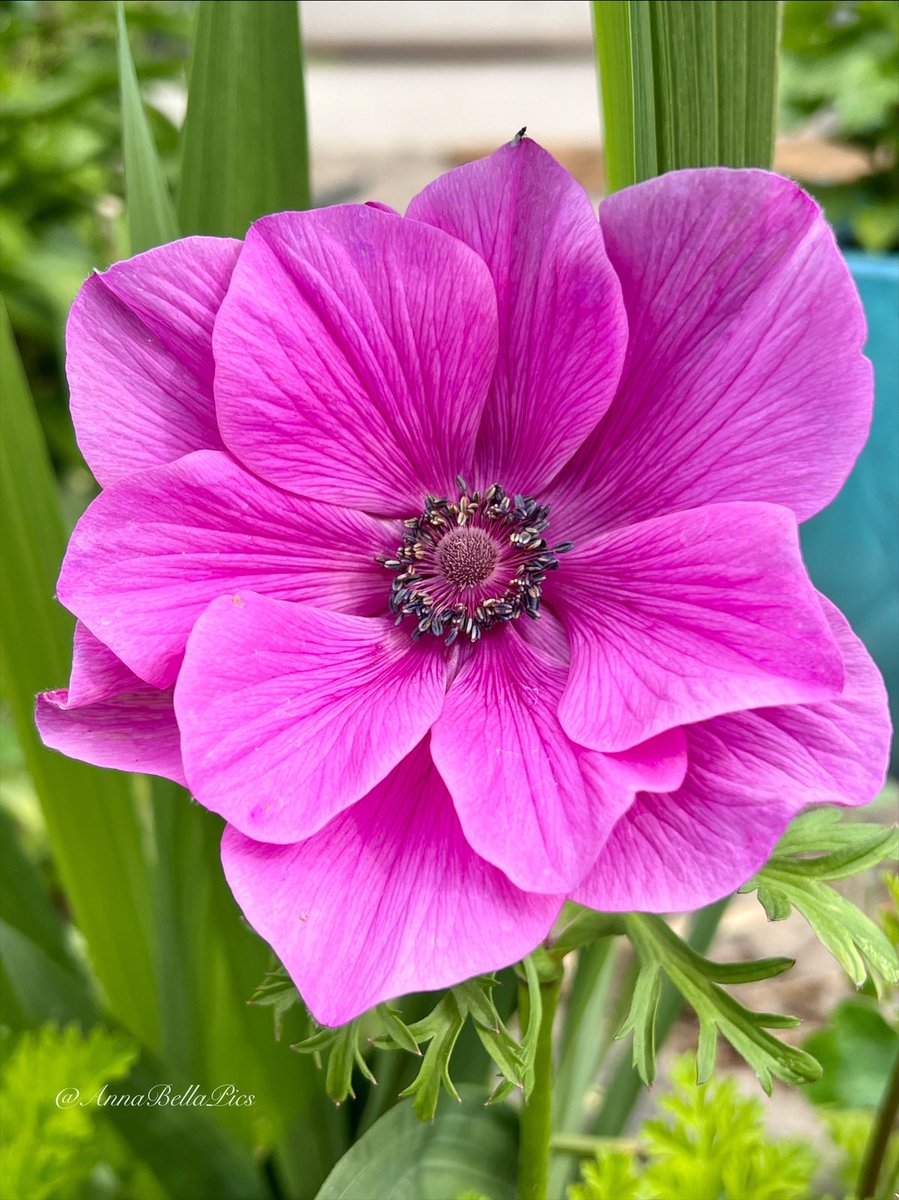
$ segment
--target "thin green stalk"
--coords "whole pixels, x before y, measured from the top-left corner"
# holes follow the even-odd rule
[[[857,1188],[858,1200],[868,1200],[876,1195],[878,1182],[881,1174],[891,1134],[894,1130],[899,1112],[899,1054],[894,1059],[892,1071],[877,1111],[869,1140],[865,1152]]]
[[[547,1200],[549,1176],[553,1078],[553,1026],[561,985],[561,971],[555,979],[541,983],[540,991],[542,1010],[534,1067],[534,1083],[528,1099],[521,1107],[518,1194],[519,1200]],[[522,1034],[526,1033],[531,1015],[527,984],[522,983],[519,988],[519,1006]]]
[[[550,1146],[553,1152],[582,1158],[593,1157],[600,1151],[615,1150],[633,1155],[638,1151],[639,1144],[636,1138],[606,1138],[583,1134],[567,1133],[552,1134]]]

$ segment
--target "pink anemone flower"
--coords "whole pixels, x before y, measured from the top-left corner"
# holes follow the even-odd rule
[[[67,339],[73,417],[83,454],[103,488],[73,531],[57,594],[78,619],[71,687],[39,697],[37,720],[46,745],[102,766],[169,775],[225,820],[223,870],[246,919],[275,949],[318,1021],[338,1025],[390,996],[454,983],[520,959],[547,935],[566,896],[599,910],[691,910],[734,890],[762,864],[792,816],[810,803],[864,804],[882,783],[889,733],[884,690],[873,664],[839,613],[814,591],[801,561],[796,525],[833,499],[866,438],[873,395],[860,304],[832,236],[813,201],[791,182],[760,170],[677,171],[607,198],[599,221],[584,191],[547,153],[525,138],[435,181],[400,215],[380,206],[350,205],[263,217],[241,242],[195,237],[147,252],[87,280],[71,311]]]

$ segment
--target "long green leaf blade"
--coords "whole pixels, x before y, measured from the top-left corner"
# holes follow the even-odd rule
[[[302,54],[297,4],[282,0],[231,0],[227,3],[200,3],[185,125],[179,201],[179,212],[183,233],[243,237],[250,222],[267,213],[309,207],[309,178]]]
[[[613,191],[670,170],[700,166],[769,167],[773,158],[780,7],[778,0],[764,0],[750,4],[736,0],[594,0],[594,17],[605,134],[605,164],[608,189]]]
[[[594,0],[594,30],[605,139],[604,152],[606,188],[611,192],[658,174],[653,83],[652,74],[635,66],[650,59],[651,51],[651,32],[649,11],[646,4],[635,4],[627,0]]]
[[[50,465],[4,309],[0,305],[0,346],[3,419],[0,437],[0,522],[4,555],[0,586],[3,626],[0,643],[5,688],[18,735],[45,820],[53,852],[77,922],[86,939],[90,958],[116,1016],[149,1045],[155,1045],[157,1025],[149,929],[148,882],[141,827],[128,777],[95,770],[43,749],[33,725],[34,696],[40,690],[63,684],[68,675],[71,652],[71,620],[53,600],[55,580],[64,545],[64,532]]]
[[[127,219],[131,252],[135,254],[157,245],[177,239],[179,235],[176,215],[146,117],[135,68],[128,41],[123,1],[117,0],[116,9],[118,54]]]

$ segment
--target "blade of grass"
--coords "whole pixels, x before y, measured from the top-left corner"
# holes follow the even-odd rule
[[[135,254],[157,245],[177,239],[179,235],[176,215],[146,117],[127,35],[123,1],[116,1],[118,63],[122,118],[122,131],[127,219],[131,252]]]
[[[777,0],[748,4],[739,0],[594,0],[595,41],[603,108],[605,172],[609,192],[671,170],[710,165],[770,167],[773,156],[780,10]]]
[[[128,777],[93,769],[43,749],[33,725],[34,696],[39,690],[60,685],[67,679],[71,653],[71,620],[53,600],[55,579],[65,542],[53,476],[5,312],[0,305],[0,345],[3,419],[0,437],[0,513],[4,559],[0,582],[3,628],[0,643],[5,690],[26,762],[42,809],[53,853],[77,924],[86,938],[90,959],[116,1017],[150,1046],[156,1043],[157,1023],[150,939],[149,891],[142,828]]]
[[[267,213],[309,206],[309,178],[302,54],[297,4],[276,0],[231,0],[198,5],[197,26],[183,139],[183,152],[178,209],[183,233],[243,237],[250,222]]]
[[[623,0],[593,0],[594,30],[604,132],[604,159],[606,191],[613,192],[658,173],[652,77],[635,69],[635,64],[647,58],[651,52],[651,33],[648,7]]]

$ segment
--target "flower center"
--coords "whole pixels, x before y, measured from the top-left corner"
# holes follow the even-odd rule
[[[498,547],[491,534],[482,528],[462,526],[447,533],[437,544],[436,559],[441,571],[448,582],[461,589],[473,587],[489,579],[493,573],[500,556]]]
[[[483,632],[498,624],[518,619],[522,612],[537,620],[545,574],[559,567],[558,555],[572,548],[570,542],[548,548],[544,536],[548,523],[549,507],[522,495],[509,496],[498,483],[483,492],[470,492],[462,479],[456,479],[461,492],[457,502],[428,496],[421,516],[404,521],[403,539],[394,557],[381,556],[377,561],[396,574],[390,592],[389,604],[398,625],[409,615],[417,621],[411,637],[418,638],[427,633],[445,637],[449,646],[461,632],[475,643]]]

